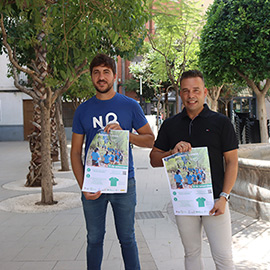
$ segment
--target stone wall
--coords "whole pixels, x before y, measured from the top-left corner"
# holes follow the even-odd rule
[[[238,176],[234,187],[232,191],[231,202],[231,208],[234,210],[255,218],[259,218],[270,221],[270,144],[249,144],[247,145],[241,145],[239,151],[238,157],[239,165]]]

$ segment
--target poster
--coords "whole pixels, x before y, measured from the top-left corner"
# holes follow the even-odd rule
[[[102,193],[126,193],[127,191],[128,172],[129,150],[129,131],[125,130],[111,130],[109,134],[103,131],[97,133],[91,143],[87,153],[85,164],[84,181],[82,191],[93,192],[102,191]]]
[[[213,208],[214,202],[210,166],[207,147],[200,147],[198,148],[194,148],[189,152],[179,153],[163,158],[163,162],[169,185],[173,207],[175,215],[209,215],[209,211]]]

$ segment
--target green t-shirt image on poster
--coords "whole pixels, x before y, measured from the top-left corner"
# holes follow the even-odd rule
[[[196,200],[198,203],[198,207],[205,207],[205,203],[206,199],[202,197],[198,198]]]
[[[108,180],[111,182],[111,186],[117,186],[117,181],[118,183],[119,179],[115,177],[112,177]]]

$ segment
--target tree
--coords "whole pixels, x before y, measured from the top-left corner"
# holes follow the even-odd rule
[[[213,111],[217,111],[218,105],[218,101],[221,91],[223,87],[223,85],[219,86],[221,87],[214,86],[210,88],[208,88],[207,95],[207,103],[209,106]]]
[[[258,115],[260,126],[261,142],[268,142],[267,119],[265,100],[266,94],[270,87],[270,21],[268,17],[270,10],[270,0],[215,0],[213,4],[207,12],[207,22],[203,29],[200,42],[200,53],[199,58],[200,66],[203,71],[206,78],[211,80],[217,86],[225,82],[228,83],[238,82],[243,84],[244,82],[253,90],[257,97]]]
[[[150,48],[150,51],[144,53],[141,61],[140,62],[135,64],[133,63],[130,65],[129,70],[133,77],[133,79],[126,82],[127,91],[135,91],[139,97],[140,95],[140,79],[142,79],[142,97],[148,100],[152,100],[154,98],[155,94],[154,92],[155,86],[165,79],[166,80],[167,79],[166,74],[162,73],[160,73],[156,68],[155,70],[153,61],[156,61],[155,55],[152,54],[153,51]],[[147,47],[147,43],[146,46],[144,47]]]
[[[241,93],[245,93],[246,91],[249,95],[250,94],[253,92],[246,87],[246,86],[235,84],[224,84],[218,100],[224,104],[224,112],[226,116],[229,116],[228,111],[228,105],[230,101]]]
[[[66,91],[63,95],[63,100],[66,102],[71,102],[74,110],[75,111],[79,105],[90,98],[94,95],[95,95],[95,89],[92,83],[90,74],[84,74]]]
[[[94,0],[72,0],[68,1],[44,0],[12,0],[0,2],[0,16],[1,34],[0,47],[2,52],[2,46],[8,55],[11,63],[16,87],[33,98],[34,103],[39,107],[40,112],[41,161],[40,174],[42,178],[41,183],[42,191],[41,204],[54,204],[52,187],[53,179],[51,167],[50,144],[50,111],[57,98],[73,85],[80,76],[89,72],[88,62],[96,52],[105,52],[111,55],[130,57],[139,49],[143,40],[144,25],[147,19],[140,1],[127,2],[123,0],[116,1],[104,0],[98,1]],[[18,71],[28,75],[32,88],[21,85],[18,79]]]
[[[69,163],[67,149],[67,142],[65,133],[65,129],[63,121],[62,105],[62,101],[60,96],[58,96],[56,101],[55,104],[55,115],[57,132],[59,140],[60,151],[61,169],[59,170],[64,171],[69,171]]]
[[[144,54],[142,61],[136,64],[130,64],[130,71],[133,76],[135,80],[129,81],[127,85],[127,89],[134,90],[138,93],[139,91],[139,80],[142,79],[142,96],[145,98],[151,99],[155,97],[157,100],[157,113],[156,124],[158,128],[160,124],[159,118],[161,106],[161,101],[163,97],[167,94],[170,88],[170,84],[168,82],[168,78],[166,73],[164,65],[160,65],[161,60],[162,56],[154,50],[150,48],[148,53]],[[165,108],[164,113],[165,115]]]
[[[203,14],[202,16],[203,9],[198,7],[199,1],[194,1],[184,0],[178,1],[161,0],[157,1],[150,1],[150,6],[153,7],[151,11],[152,13],[152,18],[155,24],[155,32],[153,35],[149,35],[149,40],[154,50],[162,56],[163,60],[161,64],[164,68],[168,78],[176,94],[176,112],[178,113],[180,108],[179,103],[179,86],[181,74],[188,68],[193,68],[197,66],[197,55],[199,48],[199,34],[203,24]]]

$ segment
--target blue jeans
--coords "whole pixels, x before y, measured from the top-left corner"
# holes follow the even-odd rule
[[[106,214],[108,202],[110,202],[113,210],[114,217],[117,235],[120,243],[123,258],[126,270],[139,270],[140,268],[137,245],[135,238],[134,222],[136,201],[136,194],[135,179],[131,177],[128,181],[128,193],[110,194],[103,194],[96,200],[86,200],[82,193],[82,200],[84,213],[86,222],[87,234],[87,270],[100,270],[103,256],[103,245],[105,233]]]

